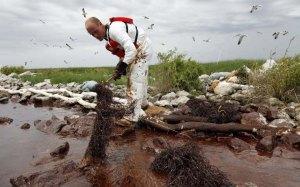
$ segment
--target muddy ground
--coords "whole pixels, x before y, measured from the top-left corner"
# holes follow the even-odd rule
[[[93,124],[86,125],[82,122],[74,122],[71,116],[91,118],[95,117],[93,113],[84,113],[80,110],[50,107],[42,107],[36,108],[32,105],[23,105],[11,102],[0,105],[0,116],[12,118],[14,122],[10,124],[0,125],[0,186],[11,186],[10,179],[17,184],[23,184],[29,180],[34,184],[47,185],[82,186],[91,186],[95,184],[106,186],[167,186],[167,176],[158,174],[151,171],[150,166],[156,155],[166,148],[162,142],[166,142],[173,146],[178,146],[192,141],[185,136],[176,135],[145,129],[138,129],[134,131],[125,131],[131,128],[119,126],[113,127],[113,132],[109,142],[107,153],[107,159],[104,165],[87,170],[81,168],[80,162],[83,157],[89,142],[90,130]],[[223,171],[234,184],[242,186],[300,186],[300,152],[279,146],[271,153],[258,152],[255,148],[256,144],[253,139],[240,135],[234,138],[231,134],[214,137],[200,133],[192,140],[201,148],[204,155],[212,165]],[[50,152],[67,141],[71,147],[66,156],[61,158],[54,158],[50,156]],[[58,120],[66,121],[58,131],[47,130],[42,122],[53,118],[54,114]],[[30,128],[25,130],[20,128],[25,123],[30,123]],[[85,129],[84,133],[78,133],[81,129]],[[120,136],[124,131],[128,132]]]

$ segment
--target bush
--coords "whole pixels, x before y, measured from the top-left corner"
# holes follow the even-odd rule
[[[152,71],[153,75],[151,75],[155,80],[154,85],[157,89],[157,91],[162,92],[166,92],[180,90],[178,89],[189,91],[198,90],[202,90],[202,84],[197,77],[203,73],[203,69],[201,65],[195,61],[190,59],[186,59],[185,55],[181,54],[178,54],[176,50],[171,50],[166,53],[159,53],[158,56],[160,63],[154,67]]]
[[[25,72],[25,70],[23,66],[5,66],[1,68],[0,67],[0,72],[6,75],[8,75],[12,73],[16,73],[19,74]]]
[[[259,96],[269,96],[276,97],[283,101],[289,102],[295,100],[296,92],[295,94],[296,87],[300,85],[300,55],[292,58],[284,58],[279,60],[276,66],[264,73],[259,73],[258,69],[250,78],[250,82],[255,88],[255,93]]]

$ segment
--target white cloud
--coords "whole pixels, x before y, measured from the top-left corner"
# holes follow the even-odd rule
[[[165,51],[175,47],[195,59],[201,61],[216,61],[219,55],[221,59],[247,58],[265,58],[271,49],[277,47],[278,51],[283,51],[289,40],[293,35],[297,35],[290,52],[294,54],[299,53],[300,41],[297,34],[300,33],[300,0],[274,0],[256,1],[234,0],[187,0],[183,1],[177,0],[129,0],[125,1],[115,0],[107,0],[99,1],[89,0],[85,1],[79,0],[38,0],[9,0],[0,0],[2,7],[0,25],[0,46],[1,64],[8,65],[22,65],[24,61],[32,60],[31,67],[91,66],[100,66],[115,65],[118,60],[105,50],[104,45],[87,34],[84,27],[84,19],[80,11],[84,7],[90,16],[95,15],[105,22],[110,16],[130,16],[134,18],[138,26],[145,28],[154,22],[154,30],[149,33],[156,51]],[[237,33],[245,33],[249,35],[240,47],[236,45],[236,38],[231,37]],[[290,34],[277,40],[272,40],[273,31],[289,30]],[[263,8],[251,14],[249,13],[252,3],[263,4]],[[65,46],[66,41],[73,46],[75,50],[68,50]],[[50,45],[60,45],[65,48],[46,47],[43,43]],[[208,44],[201,41],[210,37],[213,41]],[[70,35],[76,39],[75,43],[69,40]],[[257,35],[256,31],[264,32],[264,35]],[[192,36],[196,37],[196,42],[192,42]],[[142,19],[145,14],[150,20]],[[64,60],[70,61],[70,64],[64,64]],[[94,51],[99,51],[99,55],[94,55]],[[47,23],[45,25],[39,19]],[[163,47],[161,43],[167,43]]]

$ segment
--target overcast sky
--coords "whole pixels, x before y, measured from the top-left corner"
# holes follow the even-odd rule
[[[155,53],[164,52],[175,47],[181,52],[202,63],[212,61],[242,58],[268,58],[271,49],[277,49],[277,58],[282,57],[290,39],[296,35],[288,55],[300,54],[300,0],[260,0],[255,1],[245,0],[114,0],[0,0],[0,65],[23,65],[26,61],[29,68],[64,67],[109,66],[115,66],[118,60],[104,49],[104,42],[100,42],[90,36],[83,27],[85,19],[82,15],[81,9],[84,7],[89,16],[97,16],[105,24],[110,16],[128,16],[133,18],[138,26],[144,28],[153,42]],[[238,38],[233,36],[239,33],[248,34],[247,38],[238,47],[237,42]],[[289,34],[280,36],[276,41],[271,35],[276,31],[281,32],[288,29]],[[251,14],[250,10],[252,4],[260,4],[264,7]],[[146,30],[151,23],[155,24],[153,30]],[[70,50],[66,47],[66,42],[75,49]],[[211,39],[210,44],[202,41],[206,39]],[[194,35],[196,42],[191,39]],[[70,37],[76,40],[71,42]],[[142,18],[148,16],[149,20]],[[258,35],[257,31],[264,33]]]

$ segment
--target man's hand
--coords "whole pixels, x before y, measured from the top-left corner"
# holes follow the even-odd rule
[[[122,61],[119,61],[119,62],[116,67],[115,72],[113,76],[114,81],[115,80],[120,79],[122,75],[126,75],[126,70],[128,66],[127,64]]]

